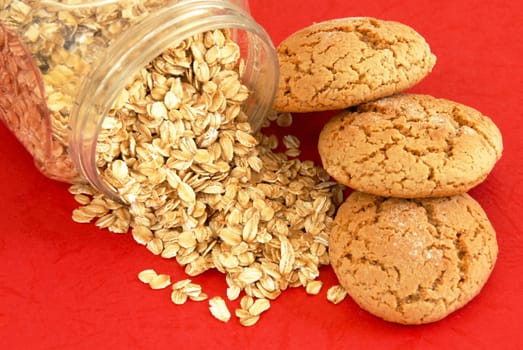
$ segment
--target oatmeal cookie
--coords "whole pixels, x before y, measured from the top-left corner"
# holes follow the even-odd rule
[[[305,112],[342,109],[402,91],[414,85],[424,78],[432,69],[436,60],[424,38],[410,27],[401,23],[366,17],[354,17],[330,20],[314,24],[295,33],[286,39],[278,46],[277,51],[280,64],[280,78],[274,106],[277,111],[288,112]]]
[[[495,232],[485,213],[478,203],[467,194],[439,198],[415,199],[385,198],[354,191],[339,209],[335,219],[329,243],[329,253],[331,264],[341,284],[356,303],[369,312],[387,321],[405,324],[421,324],[437,321],[465,305],[479,293],[494,267],[498,251]]]
[[[503,147],[500,131],[491,119],[472,108],[455,102],[426,95],[410,94],[400,94],[357,106],[355,111],[344,111],[333,117],[324,127],[319,136],[318,149],[324,167],[331,176],[341,183],[357,190],[381,196],[411,198],[449,196],[466,192],[483,181],[501,156]]]

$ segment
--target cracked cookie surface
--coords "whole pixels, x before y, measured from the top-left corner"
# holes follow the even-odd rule
[[[388,321],[403,324],[421,324],[437,321],[465,305],[477,295],[487,280],[496,262],[498,250],[495,232],[485,213],[479,204],[467,194],[429,199],[412,199],[386,198],[354,191],[339,209],[335,219],[329,242],[329,254],[331,263],[340,283],[357,304],[369,312]]]
[[[380,20],[368,17],[352,17],[330,20],[314,24],[291,35],[278,46],[277,51],[280,67],[280,78],[273,109],[284,112],[306,112],[342,109],[399,92],[411,87],[421,80],[432,70],[436,60],[424,38],[413,29],[399,22]]]
[[[319,136],[318,149],[324,167],[334,179],[354,189],[377,195],[395,197],[414,198],[448,196],[466,192],[483,181],[490,172],[502,153],[502,138],[499,130],[492,120],[473,108],[445,99],[438,99],[428,95],[401,94],[384,98],[358,106],[355,111],[344,111],[333,117],[324,127]]]

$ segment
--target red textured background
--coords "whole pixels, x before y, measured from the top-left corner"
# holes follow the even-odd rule
[[[206,302],[190,302],[180,307],[170,302],[169,289],[154,292],[137,280],[136,274],[147,267],[171,275],[174,280],[185,278],[183,271],[175,262],[156,257],[134,242],[130,235],[119,235],[88,225],[74,224],[69,216],[76,206],[65,185],[45,178],[35,170],[30,157],[4,126],[0,124],[0,285],[0,349],[118,349],[207,348],[254,349],[367,349],[519,349],[523,348],[523,266],[523,211],[523,175],[521,150],[523,146],[522,52],[523,5],[520,1],[424,0],[395,1],[295,0],[251,0],[251,11],[256,20],[265,27],[276,44],[293,32],[316,21],[348,16],[369,16],[400,21],[413,27],[427,39],[438,59],[434,72],[412,90],[450,99],[475,107],[493,119],[502,131],[505,148],[503,157],[486,181],[470,192],[483,206],[497,231],[500,253],[494,272],[480,295],[465,307],[439,322],[430,325],[406,327],[384,322],[361,310],[348,298],[338,306],[325,301],[327,286],[337,283],[330,268],[322,268],[320,278],[326,285],[319,296],[307,296],[302,288],[289,290],[274,302],[255,327],[243,328],[235,320],[224,324],[209,316]],[[326,116],[305,115],[298,118],[291,132],[303,140],[304,158],[317,160],[316,145],[317,135]],[[222,274],[211,272],[195,278],[209,295],[224,295],[226,285]]]

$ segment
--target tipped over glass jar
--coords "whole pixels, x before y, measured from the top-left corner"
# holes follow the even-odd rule
[[[97,156],[98,138],[103,125],[111,129],[111,121],[107,119],[114,111],[116,105],[125,105],[125,96],[121,92],[129,90],[130,79],[168,49],[179,46],[186,38],[200,38],[201,43],[190,44],[191,60],[171,62],[166,58],[165,64],[173,63],[168,74],[176,81],[177,67],[181,79],[198,80],[195,84],[214,91],[207,83],[209,76],[224,67],[235,68],[242,85],[249,91],[240,99],[234,97],[254,130],[259,128],[271,106],[278,79],[278,65],[274,47],[268,35],[255,21],[249,13],[247,0],[169,0],[108,0],[90,1],[68,0],[57,1],[35,0],[0,0],[0,118],[31,154],[39,170],[48,177],[69,183],[79,175],[96,188],[116,200],[119,196],[111,185],[101,179]],[[172,94],[151,82],[148,93],[159,95],[159,100],[169,98],[175,108]],[[237,55],[229,58],[232,48],[223,42],[222,35],[237,44]],[[214,44],[207,45],[203,33],[226,45],[211,49]],[[142,107],[150,113],[163,113],[151,103]],[[190,76],[182,72],[183,68],[191,68]],[[220,117],[221,112],[218,108],[213,113]],[[217,62],[222,65],[216,68],[212,65]]]

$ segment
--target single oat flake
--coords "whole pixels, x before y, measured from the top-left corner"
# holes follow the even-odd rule
[[[340,285],[335,285],[331,287],[330,287],[327,292],[327,300],[335,304],[339,304],[340,303],[344,300],[347,295],[347,293],[345,289]]]
[[[231,317],[231,315],[227,307],[223,298],[216,296],[218,297],[214,297],[209,300],[209,309],[212,315],[217,319],[223,322],[228,322]]]

